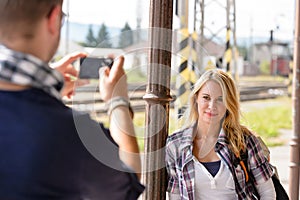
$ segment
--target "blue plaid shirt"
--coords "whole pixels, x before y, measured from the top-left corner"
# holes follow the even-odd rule
[[[191,127],[175,133],[168,137],[166,147],[166,161],[168,176],[168,186],[167,191],[170,193],[175,193],[180,194],[181,199],[187,199],[192,200],[196,198],[194,196],[195,192],[194,182],[195,176],[195,171],[193,161],[193,155],[192,151],[193,147],[193,127]],[[239,200],[252,199],[251,190],[246,182],[244,172],[240,166],[241,165],[234,166],[233,161],[234,156],[228,147],[228,141],[223,130],[221,130],[217,142],[215,146],[215,150],[234,176],[235,172],[238,182],[235,182],[235,189]],[[268,161],[265,157],[259,141],[254,135],[252,135],[247,137],[248,165],[254,176],[256,184],[260,184],[268,180],[273,174],[272,168]]]

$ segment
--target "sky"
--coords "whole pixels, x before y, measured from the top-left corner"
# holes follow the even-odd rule
[[[236,0],[237,34],[246,35],[250,36],[251,30],[252,28],[252,34],[259,36],[269,35],[269,32],[272,28],[274,31],[274,38],[279,37],[277,38],[283,39],[287,37],[293,38],[294,23],[295,9],[295,0]]]
[[[67,12],[67,6],[69,3],[69,20],[73,22],[85,23],[90,24],[100,24],[104,23],[108,26],[119,27],[123,27],[127,21],[131,27],[136,27],[137,14],[141,16],[142,18],[143,27],[146,28],[148,27],[148,17],[149,0],[87,0],[64,0],[63,10]],[[140,5],[140,9],[137,9],[138,2]]]
[[[286,40],[292,40],[293,36],[295,5],[295,0],[236,0],[236,32],[238,37],[269,37],[270,29],[274,30],[274,38]],[[64,0],[63,10],[67,12],[69,6],[69,21],[90,24],[100,24],[104,23],[108,26],[118,27],[122,28],[127,21],[132,29],[137,28],[137,16],[141,17],[141,28],[148,28],[149,22],[149,0],[85,0]],[[220,14],[214,6],[211,12],[211,16],[216,16]],[[215,25],[222,20],[218,19],[211,23]],[[226,0],[217,0],[220,2],[226,2]],[[173,19],[176,25],[176,18]]]

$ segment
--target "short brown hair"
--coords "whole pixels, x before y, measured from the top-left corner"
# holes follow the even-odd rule
[[[35,26],[38,21],[45,17],[50,13],[52,8],[56,5],[62,5],[63,0],[0,0],[0,29],[2,33],[10,34],[12,30],[13,31],[22,31],[30,33]]]

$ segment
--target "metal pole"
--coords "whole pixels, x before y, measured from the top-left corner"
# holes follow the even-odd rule
[[[68,54],[69,52],[69,8],[70,4],[69,0],[67,0],[66,4],[67,3],[66,9],[67,9],[66,13],[67,11],[66,15],[67,13],[66,20],[66,37],[65,42],[66,40],[65,46],[66,44],[65,49],[65,54]]]
[[[299,200],[299,187],[300,155],[300,99],[300,24],[299,26],[300,20],[300,0],[296,0],[295,19],[295,26],[294,47],[294,51],[293,74],[293,92],[292,96],[293,102],[293,136],[290,143],[290,164],[289,185],[289,195],[291,200]]]
[[[205,66],[203,66],[203,53],[204,35],[204,15],[205,17],[204,8],[204,0],[194,0],[194,31],[198,34],[197,49],[197,54],[198,52],[197,58],[196,65],[201,75],[205,68]]]
[[[233,26],[232,30],[233,34],[233,59],[234,71],[234,75],[235,81],[239,82],[237,81],[239,80],[238,63],[238,59],[237,55],[238,55],[236,34],[236,7],[235,0],[232,0],[231,2],[231,6],[229,6],[233,8],[233,14],[232,12],[233,18]]]
[[[206,66],[202,65],[204,64],[203,59],[204,61],[204,54],[203,50],[204,44],[204,30],[205,10],[204,8],[205,4],[205,0],[200,0],[201,13],[201,17],[200,32],[200,45],[201,45],[199,50],[200,62],[199,60],[200,66],[200,70],[202,74]]]
[[[146,137],[145,142],[145,152],[142,181],[146,186],[145,192],[143,194],[143,199],[148,200],[165,200],[166,196],[167,176],[165,167],[165,153],[164,148],[166,143],[166,139],[168,135],[169,121],[169,103],[172,99],[170,92],[170,86],[172,39],[173,7],[173,0],[151,0],[150,3],[150,43],[148,71],[148,78],[146,94],[144,98],[146,101],[146,124],[145,133]]]
[[[230,45],[231,35],[231,31],[230,16],[229,18],[230,12],[230,0],[226,0],[226,33],[225,55],[226,71],[226,72],[231,73],[232,73],[231,65],[232,61],[232,50]]]
[[[178,16],[180,20],[180,25],[179,34],[176,41],[178,45],[176,52],[177,52],[180,58],[180,62],[178,66],[177,64],[179,75],[176,79],[176,88],[178,88],[177,93],[177,98],[175,104],[175,108],[177,115],[179,119],[183,114],[186,108],[187,101],[188,101],[186,97],[188,96],[189,90],[186,88],[190,88],[190,76],[188,63],[190,55],[190,49],[189,40],[190,36],[188,28],[189,1],[183,0],[177,0],[178,4]]]

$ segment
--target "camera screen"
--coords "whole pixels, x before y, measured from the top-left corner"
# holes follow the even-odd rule
[[[80,59],[80,69],[79,76],[80,78],[93,79],[98,79],[99,77],[99,68],[106,66],[112,67],[112,59],[108,58],[99,58],[87,57],[85,58]]]

